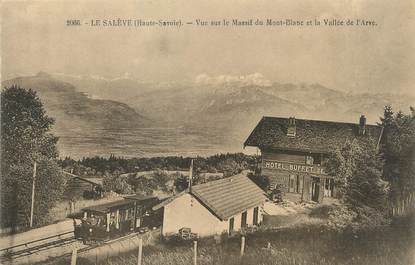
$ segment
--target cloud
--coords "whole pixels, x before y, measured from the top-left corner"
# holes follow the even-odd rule
[[[198,85],[222,85],[245,86],[249,86],[253,85],[258,86],[271,86],[272,82],[264,77],[261,73],[252,73],[254,74],[242,75],[228,75],[210,76],[206,74],[199,74],[195,79],[195,83]]]

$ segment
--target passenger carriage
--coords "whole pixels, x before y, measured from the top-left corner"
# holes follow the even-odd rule
[[[75,238],[83,240],[85,243],[91,241],[102,241],[113,238],[119,237],[126,234],[139,231],[142,232],[152,228],[160,226],[162,220],[161,211],[154,211],[150,208],[159,203],[159,198],[152,196],[146,196],[135,195],[124,197],[124,200],[117,201],[94,206],[88,207],[82,209],[82,216],[79,223],[74,220],[74,230]]]

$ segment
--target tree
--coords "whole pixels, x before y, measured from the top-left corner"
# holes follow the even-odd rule
[[[1,181],[0,185],[1,217],[2,226],[28,225],[30,216],[33,166],[36,161],[37,165],[34,212],[34,224],[41,224],[47,221],[49,209],[60,199],[64,188],[64,181],[57,163],[58,150],[56,146],[58,138],[49,132],[55,120],[47,116],[41,101],[33,90],[27,90],[14,85],[1,91]]]
[[[218,171],[223,172],[224,176],[226,177],[234,175],[240,173],[244,168],[234,160],[230,158],[228,158],[223,161],[220,161],[217,166],[218,170]]]
[[[268,191],[270,187],[270,180],[268,176],[256,174],[250,173],[246,176],[252,181],[263,190],[266,191]]]
[[[381,147],[381,152],[385,162],[384,169],[384,176],[391,184],[391,201],[397,201],[403,199],[409,194],[415,192],[415,125],[414,108],[410,107],[411,114],[405,114],[400,111],[394,114],[390,106],[386,106],[384,110],[384,116],[380,118],[381,122],[380,125],[384,126],[384,135]]]
[[[153,183],[154,181],[154,186],[163,191],[167,191],[168,189],[167,185],[169,180],[170,180],[169,176],[163,171],[159,170],[157,170],[151,175]]]
[[[383,211],[386,206],[387,191],[386,187],[387,183],[382,180],[382,171],[383,163],[376,147],[376,143],[369,139],[366,141],[356,141],[348,142],[342,147],[337,149],[330,157],[326,165],[327,171],[336,178],[337,187],[343,201],[350,206],[354,208],[361,207],[368,207]]]
[[[387,198],[388,193],[387,182],[382,180],[382,172],[383,162],[376,147],[376,143],[373,140],[367,139],[365,140],[355,140],[348,142],[343,146],[336,149],[330,156],[328,160],[325,164],[327,173],[335,177],[336,187],[344,204],[343,210],[335,209],[330,213],[330,220],[337,220],[341,222],[349,223],[345,227],[349,227],[353,229],[369,228],[388,223]]]
[[[130,177],[127,175],[122,175],[117,171],[113,173],[112,174],[108,173],[105,174],[103,181],[103,189],[106,191],[113,191],[120,194],[130,194],[134,193],[132,185],[130,185]]]

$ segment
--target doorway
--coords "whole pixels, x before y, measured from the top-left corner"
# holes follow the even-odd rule
[[[320,183],[320,178],[314,177],[312,177],[312,184],[311,197],[312,201],[317,202],[319,202]]]

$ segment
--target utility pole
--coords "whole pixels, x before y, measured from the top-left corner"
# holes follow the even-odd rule
[[[245,236],[242,236],[241,239],[241,243],[240,256],[242,257],[244,255],[245,245]]]
[[[192,192],[193,178],[193,159],[191,159],[191,163],[189,171],[189,186],[188,188],[190,194]]]
[[[74,248],[72,252],[71,261],[71,265],[76,265],[77,263],[77,248]]]
[[[193,261],[194,265],[197,265],[197,241],[194,241],[194,256]]]
[[[143,241],[141,236],[139,239],[139,243],[138,254],[137,265],[141,265],[142,263],[142,255]]]
[[[33,221],[34,205],[35,188],[35,184],[36,174],[37,164],[35,160],[33,168],[33,177],[32,186],[31,203],[30,221],[30,229],[33,225]]]

